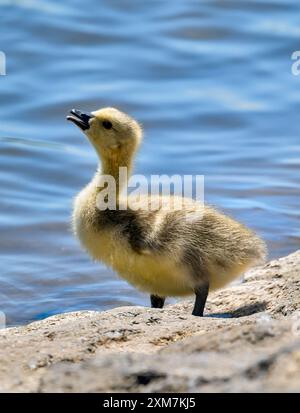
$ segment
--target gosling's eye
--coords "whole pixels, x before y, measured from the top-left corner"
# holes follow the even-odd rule
[[[110,121],[106,120],[105,119],[102,123],[103,127],[106,129],[111,129],[112,127],[112,123]]]

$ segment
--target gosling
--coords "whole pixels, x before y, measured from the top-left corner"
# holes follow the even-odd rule
[[[131,172],[134,156],[142,140],[142,129],[134,119],[114,108],[105,108],[91,113],[86,113],[73,109],[67,118],[83,131],[95,149],[102,165],[91,181],[75,198],[72,222],[75,235],[79,238],[81,244],[94,259],[105,263],[131,284],[143,291],[150,293],[151,307],[156,308],[163,308],[166,296],[183,296],[195,294],[195,302],[192,314],[196,316],[203,316],[206,301],[209,292],[223,287],[251,267],[264,262],[266,254],[266,247],[263,241],[249,229],[227,216],[208,206],[204,206],[191,199],[183,198],[183,208],[166,210],[162,201],[156,211],[150,210],[146,201],[145,208],[125,208],[121,194],[122,188],[128,184],[119,180],[119,167],[125,167]],[[104,178],[108,175],[114,177],[117,185],[116,209],[98,208],[97,197],[105,187]]]

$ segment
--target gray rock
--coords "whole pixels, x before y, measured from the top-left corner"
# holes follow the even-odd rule
[[[300,392],[300,251],[269,263],[246,274],[243,284],[234,285],[210,295],[204,319],[191,316],[192,301],[181,301],[162,310],[139,307],[125,307],[103,312],[88,311],[62,314],[22,327],[0,330],[0,391],[19,392],[259,392]]]

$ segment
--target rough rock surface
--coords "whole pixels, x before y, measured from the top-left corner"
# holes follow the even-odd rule
[[[22,327],[0,330],[0,391],[33,392],[175,392],[234,392],[247,391],[262,392],[273,391],[296,392],[300,390],[300,251],[275,261],[246,274],[244,282],[210,295],[204,319],[191,316],[192,302],[186,301],[171,305],[162,310],[139,307],[125,307],[103,312],[78,312],[59,315]]]

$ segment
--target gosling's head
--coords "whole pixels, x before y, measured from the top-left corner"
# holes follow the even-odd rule
[[[119,155],[130,156],[137,150],[142,138],[142,130],[138,123],[126,114],[114,108],[105,108],[89,113],[84,113],[76,109],[72,109],[67,119],[71,121],[79,127],[87,136],[101,158],[107,158]]]

